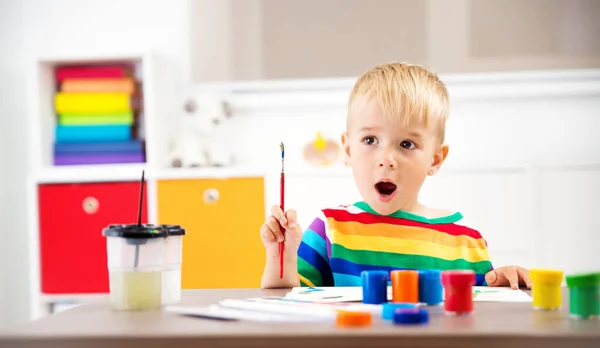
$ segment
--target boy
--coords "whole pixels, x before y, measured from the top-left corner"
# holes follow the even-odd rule
[[[422,269],[472,269],[476,274],[476,285],[509,286],[515,289],[522,285],[531,287],[528,271],[522,267],[508,266],[494,269],[489,259],[486,242],[477,231],[460,224],[461,214],[424,206],[418,202],[418,195],[426,176],[436,174],[448,154],[448,145],[444,144],[445,126],[449,111],[449,97],[445,86],[435,73],[417,65],[402,63],[390,63],[376,66],[365,72],[356,82],[349,98],[346,132],[341,135],[347,163],[352,169],[355,182],[363,200],[354,204],[321,210],[320,214],[303,233],[293,209],[284,212],[276,205],[259,231],[268,254],[262,280],[262,288],[309,286],[360,286],[360,274],[363,270]],[[283,279],[279,278],[279,242],[285,240]]]

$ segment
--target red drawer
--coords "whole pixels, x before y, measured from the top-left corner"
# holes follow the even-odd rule
[[[133,223],[137,221],[140,182],[121,182],[117,183],[53,184],[39,184],[40,259],[42,292],[47,294],[68,293],[105,293],[109,292],[107,264],[106,241],[102,234],[102,229],[111,223]],[[147,223],[148,219],[147,215],[146,192],[144,192],[144,205],[142,211],[142,222]]]

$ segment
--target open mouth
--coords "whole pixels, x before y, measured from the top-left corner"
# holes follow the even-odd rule
[[[393,194],[396,190],[397,186],[394,183],[385,181],[379,181],[375,186],[375,187],[379,194],[385,197],[385,196],[389,196]]]

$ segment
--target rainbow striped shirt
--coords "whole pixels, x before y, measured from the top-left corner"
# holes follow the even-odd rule
[[[322,210],[320,214],[303,233],[303,238],[298,251],[298,270],[301,286],[359,286],[361,282],[360,273],[365,270],[424,269],[448,270],[453,269],[470,269],[476,272],[476,285],[485,285],[485,274],[493,269],[490,261],[486,242],[476,230],[455,223],[463,217],[460,213],[440,218],[430,219],[400,211],[387,216],[379,215],[365,202],[358,202],[352,205]]]

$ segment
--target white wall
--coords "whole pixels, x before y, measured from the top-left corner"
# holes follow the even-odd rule
[[[0,231],[0,295],[0,326],[22,322],[28,319],[29,302],[27,302],[28,284],[27,269],[28,265],[27,244],[24,185],[23,177],[27,166],[25,129],[26,110],[24,65],[22,4],[18,1],[1,1],[0,6],[0,64],[0,134],[0,223],[2,227]]]

